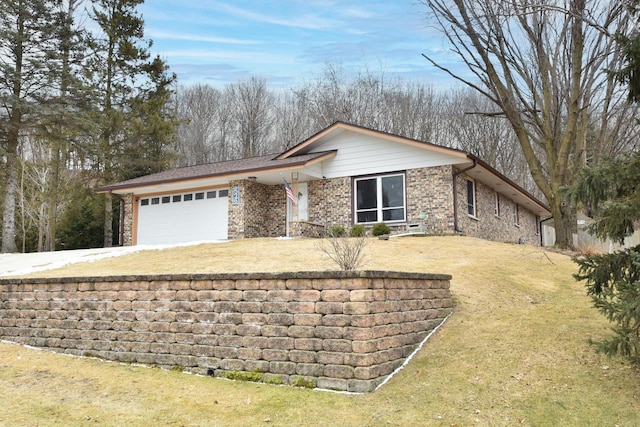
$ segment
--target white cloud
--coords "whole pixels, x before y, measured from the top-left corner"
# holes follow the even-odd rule
[[[151,38],[155,40],[162,39],[187,41],[196,42],[219,43],[227,44],[248,45],[260,44],[264,42],[257,40],[219,37],[185,33],[173,31],[173,32],[164,31],[151,28],[146,31],[146,34]]]

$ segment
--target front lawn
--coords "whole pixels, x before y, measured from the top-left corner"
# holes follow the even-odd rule
[[[385,240],[371,239],[366,249],[367,259],[365,269],[410,271],[451,274],[455,309],[453,315],[404,369],[378,391],[365,395],[352,395],[193,376],[177,372],[65,356],[4,343],[0,345],[0,425],[169,426],[289,425],[342,426],[432,425],[441,426],[496,425],[628,426],[640,425],[640,372],[621,359],[610,359],[596,353],[587,341],[608,335],[608,322],[592,307],[582,284],[572,280],[576,267],[569,257],[530,246],[506,244],[461,237],[407,237]],[[72,265],[58,271],[40,272],[39,276],[63,276],[250,271],[296,271],[335,268],[313,239],[276,240],[272,239],[255,239],[145,252],[89,263]]]

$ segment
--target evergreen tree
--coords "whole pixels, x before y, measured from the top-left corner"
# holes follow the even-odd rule
[[[99,93],[99,104],[96,110],[95,120],[99,128],[95,165],[99,168],[102,181],[108,183],[131,177],[131,165],[135,165],[135,174],[148,173],[150,164],[163,166],[162,151],[157,145],[164,146],[173,133],[173,123],[167,115],[165,108],[175,76],[169,74],[165,63],[159,58],[150,59],[151,42],[144,39],[144,21],[136,9],[144,0],[93,0],[93,17],[102,31],[93,41],[95,55],[91,65],[94,84]],[[105,196],[104,245],[110,247],[113,243],[114,207],[112,197]],[[137,161],[147,159],[146,168]],[[152,148],[151,153],[145,148]]]
[[[38,246],[38,251],[52,251],[56,249],[56,231],[58,215],[63,205],[68,189],[69,179],[65,179],[70,158],[77,149],[78,141],[91,132],[91,122],[88,118],[86,112],[90,107],[92,88],[83,82],[83,71],[86,60],[89,55],[87,33],[86,29],[76,23],[74,17],[84,0],[57,0],[57,6],[54,10],[55,27],[52,36],[55,43],[55,49],[48,61],[50,65],[51,97],[45,107],[46,114],[38,121],[36,129],[38,138],[48,147],[47,183],[46,192],[41,196],[46,207],[46,216],[40,221],[43,225],[38,234],[44,236]]]
[[[579,272],[575,275],[576,279],[586,281],[588,295],[592,298],[594,304],[614,325],[612,338],[599,343],[599,349],[608,354],[622,354],[636,364],[640,364],[640,245],[612,253],[591,255],[575,259],[579,266]],[[623,158],[609,160],[601,166],[582,171],[576,184],[567,191],[571,199],[581,203],[596,220],[589,228],[589,232],[601,238],[610,238],[622,243],[626,237],[633,234],[640,218],[640,152],[634,152]],[[628,85],[628,98],[630,102],[640,103],[640,35],[634,30],[629,34],[616,34],[621,45],[625,62],[622,68],[611,73],[614,77]],[[628,9],[638,23],[638,0],[631,0],[627,3]]]
[[[640,245],[610,254],[595,254],[575,259],[579,267],[579,272],[575,275],[576,279],[586,281],[587,293],[592,299],[596,308],[614,324],[613,337],[600,343],[598,349],[608,354],[619,354],[629,357],[635,364],[640,364]],[[637,221],[640,217],[640,152],[623,159],[610,160],[599,167],[585,170],[580,175],[578,183],[568,191],[572,199],[583,204],[589,210],[596,220],[589,228],[590,233],[602,238],[610,238],[622,243],[625,237],[633,234]]]
[[[51,72],[49,60],[56,47],[52,41],[55,30],[55,20],[52,11],[55,7],[56,0],[3,0],[0,4],[0,104],[3,110],[3,128],[1,133],[4,165],[2,248],[2,252],[17,252],[16,237],[16,196],[18,185],[19,154],[22,137],[28,128],[32,127],[38,115],[42,113],[41,107],[44,100],[50,96],[49,86]]]

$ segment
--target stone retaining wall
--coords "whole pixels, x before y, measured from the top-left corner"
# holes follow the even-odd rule
[[[371,391],[399,366],[428,334],[448,315],[452,307],[449,290],[450,275],[360,271],[356,272],[309,272],[287,273],[104,277],[65,279],[18,279],[0,280],[0,335],[2,339],[72,354],[169,367],[182,367],[195,372],[209,375],[242,377],[241,373],[251,373],[268,382],[316,386],[320,388],[362,392]]]

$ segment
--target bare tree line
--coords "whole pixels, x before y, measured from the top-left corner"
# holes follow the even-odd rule
[[[161,59],[150,57],[147,42],[138,36],[144,24],[135,9],[142,0],[5,0],[0,7],[0,105],[0,183],[3,218],[2,251],[54,250],[63,247],[82,247],[114,244],[119,202],[94,194],[89,188],[178,166],[192,165],[281,152],[338,120],[473,153],[551,205],[565,244],[573,221],[570,204],[560,196],[562,187],[570,185],[580,168],[638,149],[637,105],[626,102],[626,90],[606,72],[621,67],[622,57],[613,35],[626,32],[632,24],[624,12],[624,1],[554,0],[513,2],[509,0],[427,0],[421,1],[474,78],[467,78],[425,57],[462,85],[454,88],[437,88],[424,81],[409,81],[366,70],[355,76],[346,76],[338,64],[327,65],[318,78],[285,90],[271,90],[265,78],[255,77],[218,87],[202,84],[174,89],[175,78]],[[103,30],[97,36],[73,18],[83,6]],[[132,33],[124,32],[115,9],[121,9],[135,24]],[[135,45],[138,55],[114,51],[109,47]]]
[[[470,88],[460,87],[440,89],[426,83],[386,77],[383,73],[368,72],[349,78],[342,75],[338,66],[328,65],[321,77],[302,86],[279,92],[269,90],[265,79],[254,77],[246,81],[231,84],[220,89],[204,84],[179,88],[175,101],[177,116],[181,118],[176,145],[177,165],[185,166],[281,152],[337,121],[342,121],[418,140],[463,150],[478,156],[540,198],[545,199],[533,180],[518,140],[510,124],[487,97]],[[635,108],[618,95],[607,98],[608,106],[593,105],[588,112],[591,125],[585,136],[586,149],[581,153],[593,162],[605,157],[613,157],[636,148],[639,129],[634,118]],[[604,107],[609,112],[605,117],[598,112]]]

